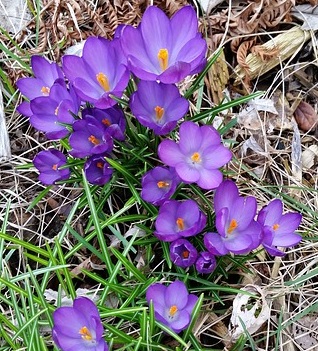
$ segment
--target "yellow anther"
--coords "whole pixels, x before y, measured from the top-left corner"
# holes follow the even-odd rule
[[[175,315],[178,310],[177,306],[175,305],[174,305],[170,307],[169,311],[169,315],[172,317]]]
[[[89,135],[91,136],[87,139],[93,144],[96,145],[100,144],[99,138],[98,140],[94,135]]]
[[[105,118],[103,120],[102,118],[102,123],[107,126],[110,126],[111,125],[111,121],[110,123],[109,119]]]
[[[178,227],[179,230],[181,231],[185,229],[184,222],[184,220],[183,219],[179,217],[178,219],[177,217],[176,223]]]
[[[275,224],[272,226],[273,230],[277,231],[276,230],[280,227],[280,225],[276,223],[277,224]]]
[[[55,172],[58,168],[58,165],[56,164],[55,163],[52,167],[52,168]]]
[[[161,120],[164,114],[164,108],[160,107],[161,106],[157,106],[153,109],[155,110],[156,118],[157,121]]]
[[[194,152],[191,157],[192,162],[197,163],[201,162],[201,158],[200,153],[196,152]]]
[[[169,182],[162,181],[158,181],[157,184],[158,188],[165,188],[169,187],[170,183],[169,185]]]
[[[101,169],[103,169],[103,165],[104,166],[102,162],[97,162],[96,166]]]
[[[107,77],[104,73],[100,72],[101,73],[96,74],[96,78],[101,87],[107,92],[110,91],[110,87],[109,82]]]
[[[41,89],[41,91],[44,96],[48,96],[50,92],[50,88],[48,87],[43,86]]]
[[[189,257],[189,251],[185,250],[182,252],[182,257],[186,259]]]
[[[157,55],[160,67],[162,71],[164,71],[168,68],[168,64],[169,54],[167,49],[163,48],[164,49],[160,49]]]
[[[79,333],[82,337],[84,340],[88,340],[89,341],[93,339],[91,332],[90,332],[86,326],[83,326],[79,331]]]
[[[238,224],[236,220],[234,219],[232,219],[228,228],[227,233],[230,234],[238,227]]]

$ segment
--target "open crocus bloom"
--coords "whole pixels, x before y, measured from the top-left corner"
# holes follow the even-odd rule
[[[70,176],[70,170],[67,168],[60,169],[60,167],[65,166],[67,162],[66,156],[60,151],[55,149],[47,149],[49,150],[44,150],[38,153],[35,157],[33,161],[34,166],[38,169],[39,173],[39,179],[43,184],[47,185],[51,185],[60,180],[67,180]]]
[[[202,231],[206,224],[207,217],[200,209],[197,203],[193,200],[178,201],[176,200],[167,200],[159,209],[158,216],[155,223],[155,229],[154,235],[162,241],[171,242],[180,238],[193,236]]]
[[[22,94],[31,100],[37,97],[48,96],[51,88],[57,79],[64,79],[64,75],[60,67],[54,62],[50,62],[44,57],[35,55],[31,57],[31,66],[35,77],[31,77],[23,78],[19,79],[16,84]],[[30,108],[30,102],[24,101],[17,108],[19,112],[25,116],[29,117],[33,114]]]
[[[174,332],[178,333],[189,326],[193,309],[198,299],[198,297],[193,294],[189,294],[185,285],[183,282],[176,280],[168,286],[168,287],[158,283],[152,285],[147,289],[146,296],[148,303],[153,302],[155,314],[155,317],[158,321],[172,329]]]
[[[187,112],[189,107],[189,103],[185,98],[181,97],[179,90],[174,84],[164,84],[151,81],[140,81],[136,92],[132,94],[130,101],[130,107],[137,120],[143,125],[154,130],[154,134],[161,135],[167,134],[170,132],[176,127],[177,121],[183,117]]]
[[[194,9],[190,6],[182,7],[170,20],[162,10],[154,6],[148,7],[143,16],[140,24],[137,28],[127,25],[121,29],[121,38],[122,47],[127,57],[129,69],[138,77],[143,80],[157,80],[163,83],[175,83],[179,82],[187,76],[201,71],[206,63],[206,58],[207,44],[198,31],[198,20]]]
[[[282,256],[286,254],[276,247],[291,247],[297,245],[302,239],[301,235],[294,232],[298,227],[301,221],[302,217],[299,213],[290,213],[282,214],[283,210],[283,204],[281,200],[275,199],[266,206],[262,208],[258,215],[257,221],[261,224],[263,229],[262,244],[266,251],[273,256]]]
[[[215,192],[214,201],[214,206],[216,217],[216,223],[217,233],[206,233],[204,237],[204,243],[209,252],[215,255],[223,255],[231,252],[237,254],[245,254],[258,247],[261,240],[261,227],[259,223],[254,220],[256,214],[257,206],[256,200],[253,196],[243,197],[239,196],[238,190],[235,183],[229,180],[224,180]]]
[[[231,160],[232,154],[230,150],[223,146],[220,135],[213,127],[208,125],[200,126],[195,123],[190,121],[186,121],[181,124],[179,132],[180,139],[178,144],[172,140],[165,140],[160,143],[158,149],[158,154],[161,160],[170,167],[175,167],[176,172],[184,183],[196,183],[203,189],[216,189],[222,181],[223,176],[219,168]]]
[[[59,348],[64,351],[108,351],[108,346],[102,337],[103,332],[103,328],[98,310],[94,303],[89,299],[85,297],[79,297],[75,299],[72,307],[66,306],[59,307],[53,314],[54,326],[52,332],[54,341]]]
[[[110,96],[113,95],[120,98],[129,81],[129,72],[126,66],[126,59],[123,53],[118,39],[109,40],[99,37],[89,37],[84,44],[82,58],[75,55],[64,55],[62,59],[62,67],[66,76],[73,85],[79,97],[84,101],[92,103],[95,107],[103,109],[113,106],[117,102]]]

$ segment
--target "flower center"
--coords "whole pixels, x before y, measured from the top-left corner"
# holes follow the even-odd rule
[[[58,165],[57,164],[53,164],[55,165],[52,165],[52,168],[55,172],[58,168]]]
[[[48,87],[43,86],[41,89],[41,91],[44,96],[48,96],[50,92],[50,88]]]
[[[277,224],[275,224],[272,226],[273,230],[277,231],[276,230],[280,227],[280,225],[276,223]]]
[[[154,108],[156,116],[156,120],[159,121],[161,120],[164,114],[164,108],[160,107],[161,106],[157,106]]]
[[[199,163],[201,162],[201,158],[200,153],[196,152],[194,152],[191,157],[191,161],[194,163]]]
[[[227,233],[230,234],[238,227],[238,224],[236,220],[234,219],[232,219],[228,228]]]
[[[189,257],[189,251],[185,250],[182,252],[182,256],[185,260],[186,259]]]
[[[110,91],[110,87],[109,82],[107,77],[104,73],[100,72],[101,73],[96,74],[96,78],[101,87],[107,92]]]
[[[108,120],[110,119],[104,118],[102,121],[103,124],[107,126],[110,126],[111,124],[112,123]]]
[[[84,340],[91,341],[93,338],[91,333],[86,326],[83,326],[79,331],[79,333]]]
[[[169,317],[173,317],[176,313],[178,310],[177,306],[175,305],[174,305],[170,307],[169,312]]]
[[[165,188],[169,187],[170,183],[169,185],[169,182],[162,181],[158,181],[157,184],[158,188]]]
[[[162,71],[165,71],[167,69],[168,65],[169,54],[167,49],[163,48],[164,49],[160,49],[157,55],[160,67]]]
[[[177,217],[176,223],[178,227],[179,230],[182,231],[185,229],[184,221],[183,219],[179,217],[178,219]]]
[[[99,138],[98,140],[94,135],[90,135],[88,139],[92,144],[96,145],[100,144]]]
[[[101,169],[103,169],[103,163],[101,162],[97,162],[96,166]]]

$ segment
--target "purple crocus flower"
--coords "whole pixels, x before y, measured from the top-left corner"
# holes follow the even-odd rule
[[[256,200],[253,196],[243,197],[239,196],[238,188],[234,182],[230,180],[226,180],[215,190],[214,202],[214,206],[216,217],[215,225],[218,233],[207,233],[204,237],[204,243],[209,252],[215,255],[224,255],[230,252],[237,254],[245,254],[258,247],[261,240],[261,227],[259,223],[254,220],[256,214],[257,206]]]
[[[57,79],[64,79],[63,73],[60,67],[56,63],[48,61],[45,57],[35,55],[31,57],[31,66],[35,77],[31,77],[23,78],[19,79],[16,84],[21,93],[30,100],[42,96],[48,96],[51,88]],[[30,102],[24,101],[18,106],[17,110],[23,115],[28,117],[32,115],[33,113],[30,108]]]
[[[198,258],[196,262],[196,269],[199,273],[206,274],[213,272],[217,265],[215,257],[212,253],[208,252],[205,251],[200,253]]]
[[[222,145],[219,133],[211,126],[200,126],[192,122],[188,121],[181,124],[179,133],[180,137],[179,143],[169,140],[165,140],[161,142],[158,148],[158,153],[161,160],[167,165],[175,168],[178,175],[185,183],[197,183],[202,189],[213,189],[219,186],[222,181],[223,176],[219,168],[229,162],[232,156],[231,151]]]
[[[74,86],[79,97],[84,101],[92,103],[95,107],[103,109],[113,106],[117,102],[110,96],[113,95],[120,98],[129,81],[129,72],[126,66],[126,59],[122,51],[119,40],[116,38],[110,41],[101,37],[89,37],[84,44],[82,57],[74,55],[64,55],[62,58],[62,67],[66,76]]]
[[[106,184],[110,179],[112,175],[113,171],[113,170],[103,156],[100,156],[96,155],[98,156],[93,156],[87,159],[84,166],[84,170],[86,178],[91,184],[96,185],[101,185],[99,186]]]
[[[72,148],[72,149],[69,153],[73,156],[80,158],[88,156],[97,155],[104,155],[111,152],[113,147],[113,139],[107,131],[103,126],[101,122],[90,116],[86,116],[85,119],[77,120],[73,125],[73,132],[69,138],[69,142]]]
[[[173,263],[178,266],[184,268],[189,267],[194,264],[198,256],[198,253],[196,249],[188,240],[184,239],[177,239],[170,244],[170,257]]]
[[[136,92],[132,94],[130,101],[130,107],[134,115],[141,124],[151,129],[153,129],[155,134],[160,135],[168,134],[170,132],[176,127],[177,121],[183,117],[187,113],[189,106],[188,100],[180,96],[179,90],[175,85],[169,84],[158,83],[154,81],[140,81]]]
[[[141,196],[143,200],[158,206],[162,205],[174,192],[180,180],[176,173],[174,169],[170,169],[163,167],[158,166],[147,172],[146,172],[142,178],[142,187]]]
[[[193,200],[186,200],[182,201],[172,200],[167,200],[159,209],[158,217],[155,222],[155,229],[154,235],[162,241],[171,242],[180,238],[193,236],[202,231],[206,224],[207,217],[199,208],[198,204]]]
[[[128,25],[123,27],[121,31],[121,39],[122,47],[127,57],[129,69],[138,77],[143,80],[159,81],[170,84],[179,82],[187,76],[201,71],[205,65],[206,59],[207,44],[198,31],[198,20],[194,9],[190,6],[186,6],[180,9],[170,20],[162,10],[154,6],[149,6],[145,12],[142,18],[140,25],[136,28]]]
[[[113,138],[121,141],[125,140],[125,134],[126,122],[123,110],[117,105],[114,106],[107,109],[89,108],[83,109],[82,113],[82,117],[84,120],[87,116],[91,116],[95,118],[100,122],[101,122],[104,127]]]
[[[54,326],[52,331],[53,339],[57,346],[63,351],[108,351],[108,346],[102,336],[103,332],[103,327],[98,310],[94,303],[89,299],[85,297],[79,297],[74,300],[72,307],[68,306],[63,306],[56,309],[53,314]]]
[[[299,213],[290,213],[282,214],[283,210],[283,204],[281,200],[275,199],[266,206],[261,209],[258,215],[257,220],[263,227],[262,245],[269,254],[275,256],[283,256],[286,254],[276,247],[291,247],[297,245],[302,239],[301,235],[294,232],[298,227],[301,221],[302,217]]]
[[[48,139],[59,139],[69,135],[69,130],[61,124],[71,124],[74,122],[74,118],[72,114],[77,115],[80,106],[80,102],[73,89],[68,90],[63,80],[57,80],[53,85],[50,90],[49,96],[38,97],[30,101],[30,107],[32,111],[32,115],[30,117],[30,124],[38,130],[45,132]]]
[[[155,318],[161,323],[167,326],[176,333],[178,333],[187,328],[190,323],[193,309],[198,299],[198,297],[193,294],[189,294],[185,285],[183,282],[176,280],[168,286],[168,287],[159,283],[154,284],[148,287],[146,294],[146,298],[149,305],[152,300],[155,313]]]
[[[39,175],[39,179],[43,184],[48,185],[52,185],[57,181],[69,179],[70,175],[70,170],[67,168],[60,169],[60,167],[66,165],[67,160],[65,155],[61,151],[54,149],[49,149],[41,151],[37,154],[33,160],[33,163],[40,173]]]

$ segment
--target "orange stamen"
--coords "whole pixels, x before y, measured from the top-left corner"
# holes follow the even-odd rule
[[[104,166],[102,162],[97,162],[96,166],[101,169],[103,169],[103,165]]]
[[[191,157],[192,162],[197,163],[201,162],[201,158],[200,153],[196,152],[194,152]]]
[[[111,122],[106,118],[105,117],[102,121],[103,124],[107,126],[110,126],[111,124]]]
[[[56,164],[55,163],[52,167],[52,168],[55,172],[58,168],[58,165]]]
[[[275,224],[272,226],[273,230],[277,230],[280,226],[280,225],[276,223],[277,224]]]
[[[83,326],[79,331],[79,333],[82,337],[84,340],[88,340],[89,341],[93,339],[91,332],[90,332],[86,326]]]
[[[178,219],[177,217],[176,223],[178,227],[179,230],[181,231],[185,229],[184,222],[184,220],[183,219],[179,217]]]
[[[238,227],[238,224],[236,220],[234,219],[232,219],[228,228],[227,233],[230,234]]]
[[[169,185],[169,182],[162,181],[158,181],[157,184],[158,188],[165,188],[169,187],[170,183]]]
[[[162,119],[164,112],[164,108],[160,107],[161,106],[157,106],[154,108],[156,116],[156,120],[159,121]]]
[[[96,74],[96,78],[101,87],[107,92],[110,91],[110,87],[109,82],[107,77],[104,73],[100,72],[101,73]]]
[[[100,144],[99,138],[98,140],[94,135],[91,135],[88,139],[92,144],[96,145]]]
[[[169,311],[169,315],[172,317],[175,315],[178,310],[177,306],[175,305],[174,305],[170,307]]]
[[[48,96],[50,92],[50,88],[48,87],[43,86],[41,89],[41,91],[44,96]]]
[[[168,68],[168,64],[169,54],[167,49],[163,48],[164,49],[160,49],[157,55],[160,67],[162,71],[164,71]]]
[[[186,250],[182,252],[182,257],[186,259],[189,257],[189,251],[186,251]]]

